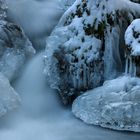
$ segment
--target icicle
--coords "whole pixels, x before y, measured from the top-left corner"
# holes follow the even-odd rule
[[[76,75],[74,70],[73,81],[75,90],[77,87],[77,80]]]
[[[84,71],[83,70],[84,74],[83,83],[85,89],[87,85],[87,80],[86,76],[87,78],[86,67],[84,63],[83,65],[83,69]]]
[[[128,63],[128,56],[126,59],[125,70],[125,74],[128,74],[128,66],[129,68]]]
[[[129,74],[132,75],[132,58],[130,56],[130,63],[129,70]]]
[[[126,74],[130,74],[132,76],[136,76],[136,66],[131,57],[130,57],[126,59],[126,68],[125,72]],[[130,64],[129,62],[130,59]]]
[[[136,78],[136,65],[137,64],[133,63],[134,67],[133,65],[134,69],[134,75]]]
[[[88,67],[87,74],[87,85],[89,88],[90,84],[90,69]]]
[[[76,79],[77,85],[76,89],[80,88],[79,87],[79,83],[78,74],[78,66],[76,69]]]

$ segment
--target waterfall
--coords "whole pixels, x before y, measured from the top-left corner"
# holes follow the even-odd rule
[[[112,33],[111,31],[110,33],[110,28],[111,27],[107,28],[107,32],[105,36],[105,48],[104,59],[104,63],[105,67],[104,68],[105,72],[104,76],[106,80],[112,79],[116,77],[117,75],[118,77],[119,72],[122,71],[123,68],[120,54],[120,46],[119,42],[120,40],[120,36],[119,38],[121,31],[120,33],[120,28],[118,27],[113,27]]]

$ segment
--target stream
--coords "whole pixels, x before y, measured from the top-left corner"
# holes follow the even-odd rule
[[[47,86],[47,82],[43,73],[43,53],[41,52],[36,55],[28,61],[22,70],[21,76],[15,81],[12,84],[15,89],[19,94],[21,98],[21,104],[19,108],[13,112],[8,113],[0,119],[0,140],[140,140],[140,134],[136,133],[124,132],[113,131],[108,129],[104,129],[96,126],[87,125],[75,117],[71,112],[71,107],[65,107],[61,104],[60,99],[56,91],[51,89]],[[29,37],[33,44],[37,49],[42,45],[44,49],[46,37],[52,30],[57,23],[59,19],[63,12],[60,9],[58,10],[55,5],[51,6],[52,5],[51,1],[55,3],[58,0],[5,0],[8,2],[9,10],[9,17],[23,28],[25,32]],[[50,2],[50,4],[47,3]]]
[[[53,90],[48,87],[46,82],[45,77],[42,72],[43,67],[43,63],[42,59],[43,57],[43,53],[39,53],[27,63],[22,72],[22,74],[19,79],[16,80],[13,84],[16,90],[20,95],[22,100],[21,105],[18,109],[10,113],[3,117],[0,121],[0,140],[119,140],[140,140],[140,135],[136,133],[124,132],[119,132],[101,128],[99,127],[87,125],[81,121],[75,118],[71,112],[71,109],[64,107],[61,103],[56,91]]]

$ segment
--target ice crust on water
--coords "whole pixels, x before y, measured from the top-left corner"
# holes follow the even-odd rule
[[[89,124],[99,125],[100,126],[117,130],[125,130],[137,132],[140,132],[140,111],[139,113],[140,107],[140,79],[138,78],[133,78],[129,76],[125,76],[112,80],[106,81],[103,85],[103,86],[87,92],[76,99],[73,104],[72,111],[75,115],[77,117],[81,119],[85,122]]]

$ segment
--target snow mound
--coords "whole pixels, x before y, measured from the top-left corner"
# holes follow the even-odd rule
[[[89,124],[98,125],[104,127],[113,129],[118,130],[124,130],[131,131],[140,132],[140,111],[139,113],[140,107],[140,79],[138,78],[133,78],[128,76],[124,76],[113,80],[106,81],[103,86],[87,92],[84,94],[78,97],[74,102],[72,107],[72,111],[75,115],[77,117]]]
[[[7,113],[7,112],[12,110],[18,107],[20,103],[20,99],[18,95],[11,86],[8,79],[1,73],[0,74],[0,117]]]
[[[126,44],[131,51],[131,55],[134,56],[140,56],[140,19],[135,19],[130,25],[127,29],[125,35],[125,40]]]

